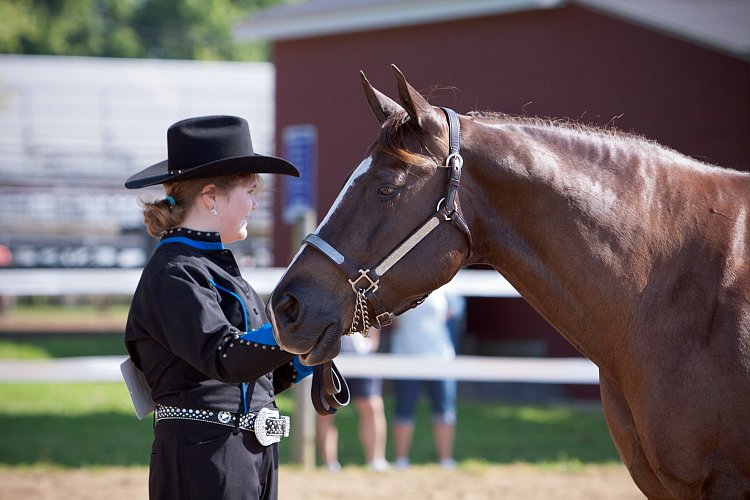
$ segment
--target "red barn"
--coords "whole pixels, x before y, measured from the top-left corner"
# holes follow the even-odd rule
[[[398,65],[413,86],[429,97],[433,104],[451,107],[462,113],[475,110],[564,118],[636,132],[706,162],[750,171],[750,2],[733,1],[649,0],[315,0],[259,12],[236,28],[238,38],[269,39],[276,70],[276,153],[284,155],[284,130],[293,125],[311,125],[315,127],[317,152],[316,205],[318,220],[326,214],[348,172],[359,163],[379,128],[364,98],[358,72],[364,70],[373,85],[392,97],[396,95],[390,63]],[[474,299],[469,300],[468,351],[490,354],[553,356],[577,355],[576,351],[521,299]],[[285,265],[299,241],[292,241],[290,227],[277,223],[274,244],[276,265]],[[276,207],[276,221],[281,221],[281,207]]]

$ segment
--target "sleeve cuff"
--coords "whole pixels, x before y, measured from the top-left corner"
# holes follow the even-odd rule
[[[270,346],[278,346],[273,334],[273,330],[270,323],[267,323],[259,328],[241,335],[240,338],[246,341],[257,343]]]
[[[313,367],[304,365],[301,363],[298,356],[294,356],[293,360],[293,364],[296,374],[294,382],[296,384],[313,373]]]

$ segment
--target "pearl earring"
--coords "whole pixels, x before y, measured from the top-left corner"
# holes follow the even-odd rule
[[[215,207],[212,207],[210,211],[210,212],[213,216],[217,216],[218,214],[218,213]]]

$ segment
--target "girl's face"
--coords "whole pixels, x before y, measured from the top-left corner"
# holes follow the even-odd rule
[[[226,244],[245,239],[248,235],[247,228],[247,223],[250,213],[257,208],[256,198],[258,187],[257,179],[247,183],[241,183],[233,188],[225,194],[216,196],[216,204],[218,231],[220,234],[222,242]]]

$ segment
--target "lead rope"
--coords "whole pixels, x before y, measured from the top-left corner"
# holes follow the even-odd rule
[[[338,409],[349,404],[350,398],[350,394],[348,386],[345,380],[332,360],[313,367],[313,377],[311,391],[311,397],[313,405],[317,413],[321,415],[328,415],[336,413]]]

